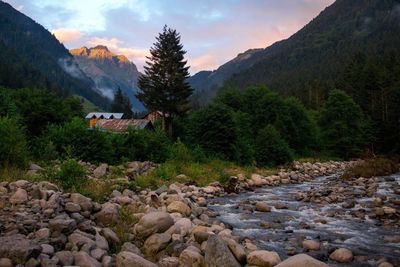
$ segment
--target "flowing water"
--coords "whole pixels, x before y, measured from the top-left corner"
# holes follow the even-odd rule
[[[297,192],[304,192],[313,188],[322,187],[327,181],[337,179],[333,176],[324,176],[307,183],[299,184],[282,185],[275,187],[266,187],[258,189],[253,192],[249,192],[217,198],[210,201],[208,208],[218,212],[220,220],[232,226],[234,235],[251,238],[259,248],[278,252],[283,259],[288,257],[286,250],[289,247],[296,247],[296,253],[302,253],[301,242],[306,238],[320,241],[322,245],[327,244],[334,248],[345,247],[351,249],[355,255],[363,255],[368,256],[369,261],[361,264],[356,262],[346,265],[339,265],[329,262],[333,266],[375,266],[373,259],[387,258],[396,266],[400,266],[400,243],[384,243],[384,236],[400,235],[400,228],[393,226],[384,226],[380,222],[368,218],[360,219],[350,215],[351,209],[343,209],[340,203],[322,205],[298,201],[295,198]],[[381,195],[392,196],[392,186],[400,184],[400,174],[380,178],[377,194]],[[286,205],[288,209],[277,209],[273,207],[271,212],[249,212],[242,203],[250,203],[255,201],[265,201],[272,207],[276,202]],[[311,255],[327,262],[327,253],[322,250]],[[361,204],[368,204],[373,198],[361,198],[355,200]],[[260,226],[261,222],[268,223],[271,227],[267,230]],[[353,210],[361,207],[356,205]]]

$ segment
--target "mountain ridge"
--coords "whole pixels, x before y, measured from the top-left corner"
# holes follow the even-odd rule
[[[2,47],[8,51],[7,54],[2,55],[0,65],[8,67],[1,68],[0,77],[0,85],[13,88],[32,87],[46,88],[55,91],[60,95],[76,94],[81,96],[100,106],[105,107],[109,106],[109,101],[96,92],[93,81],[82,72],[74,61],[72,56],[60,41],[41,25],[17,10],[7,3],[0,1],[0,42]],[[28,80],[20,80],[23,76],[27,76]],[[33,76],[36,78],[29,78]]]
[[[102,45],[98,45],[90,48],[84,46],[79,48],[71,49],[70,52],[74,57],[79,66],[87,76],[91,78],[95,83],[97,88],[101,91],[103,95],[110,99],[113,99],[114,93],[119,87],[123,92],[131,101],[133,106],[133,110],[138,111],[143,111],[144,108],[141,102],[134,96],[138,89],[137,83],[140,73],[135,64],[128,59],[125,55],[119,55],[112,53],[107,46]]]

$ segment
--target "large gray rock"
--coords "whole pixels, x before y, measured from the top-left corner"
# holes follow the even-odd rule
[[[2,237],[0,237],[0,258],[6,258],[10,259],[15,262],[19,262],[27,260],[32,257],[36,258],[40,254],[42,250],[41,246],[35,242],[26,238],[25,236],[20,234],[15,234],[17,235],[13,235]]]
[[[145,238],[155,233],[159,233],[164,232],[170,228],[174,223],[173,219],[172,218],[168,213],[164,212],[150,212],[142,217],[139,221],[135,226],[134,231],[136,235],[142,238]]]
[[[21,189],[23,188],[18,188],[16,192],[11,196],[9,201],[10,201],[11,204],[21,204],[25,203],[28,199],[28,195],[26,191],[27,190]]]
[[[133,253],[125,251],[123,251],[118,254],[116,258],[116,267],[157,267],[157,265]]]
[[[103,176],[107,173],[108,167],[108,165],[106,164],[100,164],[93,172],[94,177],[99,178]]]
[[[101,263],[96,260],[87,254],[86,252],[80,251],[81,252],[77,252],[74,256],[75,265],[77,266],[84,267],[100,267],[102,266]]]
[[[239,267],[241,266],[233,255],[228,247],[222,238],[216,235],[210,235],[207,241],[207,245],[205,251],[205,260],[206,266],[211,267]]]
[[[275,252],[266,251],[262,250],[251,251],[247,256],[247,263],[250,265],[258,266],[263,267],[271,267],[276,265],[280,263],[281,261],[279,255]]]
[[[276,267],[328,267],[328,265],[309,256],[305,254],[299,254],[289,258],[275,266]]]

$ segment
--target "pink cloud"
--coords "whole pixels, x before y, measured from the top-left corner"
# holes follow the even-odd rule
[[[76,41],[80,39],[83,35],[84,34],[80,31],[76,29],[60,28],[58,29],[52,31],[54,32],[52,32],[60,42],[64,43],[68,43]]]

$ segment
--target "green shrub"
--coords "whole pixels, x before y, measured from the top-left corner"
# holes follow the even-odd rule
[[[28,158],[27,141],[24,132],[24,128],[20,124],[18,120],[14,118],[4,117],[0,117],[0,166],[9,166],[26,167],[28,162]]]
[[[47,168],[44,174],[44,178],[49,180],[55,182],[63,187],[63,189],[70,190],[75,190],[79,191],[82,186],[88,182],[86,175],[86,169],[81,165],[74,159],[68,159],[63,161],[59,169],[53,168]]]
[[[288,144],[282,139],[279,133],[272,125],[268,125],[268,126],[261,130],[258,134],[256,141],[255,149],[257,165],[262,166],[273,166],[287,163],[293,160],[292,152],[289,148]]]

